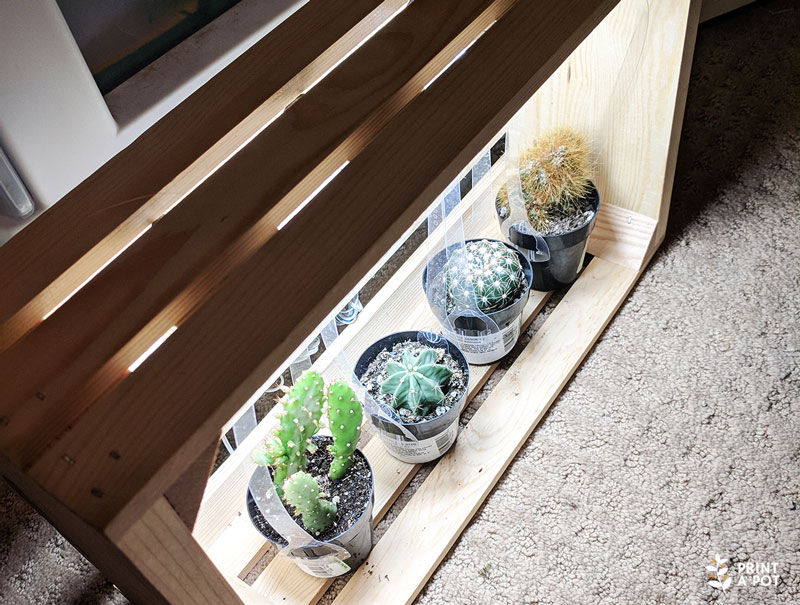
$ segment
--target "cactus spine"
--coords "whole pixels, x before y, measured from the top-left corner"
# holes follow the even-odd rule
[[[317,535],[332,525],[336,518],[338,508],[336,502],[325,500],[320,491],[318,482],[310,475],[302,470],[290,476],[284,484],[285,501],[294,507],[301,516],[306,529]]]
[[[391,405],[396,409],[403,407],[409,410],[417,416],[425,415],[445,398],[442,387],[448,383],[453,371],[445,366],[436,363],[438,356],[435,350],[431,348],[424,348],[416,357],[409,351],[403,352],[402,363],[391,361],[386,364],[386,371],[388,375],[381,385],[381,392],[395,395]]]
[[[590,190],[591,163],[589,146],[585,136],[569,128],[560,128],[546,132],[521,153],[519,170],[523,199],[531,225],[539,232],[546,233],[554,220],[561,216],[578,213],[582,210],[581,201]],[[502,217],[509,216],[507,188],[503,186],[497,196],[496,205]]]
[[[287,477],[298,471],[305,469],[307,464],[306,451],[314,451],[311,438],[319,429],[325,394],[323,380],[319,373],[307,371],[300,378],[282,400],[283,411],[278,414],[279,423],[274,432],[274,439],[254,452],[253,457],[255,463],[273,467],[273,482],[279,494],[283,493],[283,486]]]
[[[333,436],[333,443],[330,450],[334,457],[329,473],[330,479],[338,479],[344,476],[354,462],[354,453],[361,433],[362,411],[361,404],[354,392],[346,381],[340,380],[329,386],[328,391],[328,414],[330,430]]]
[[[445,279],[447,290],[447,313],[452,312],[457,306],[476,307],[482,312],[488,313],[503,309],[518,299],[527,285],[522,265],[516,253],[500,242],[489,240],[466,242],[464,249],[458,249],[448,260],[445,266]]]

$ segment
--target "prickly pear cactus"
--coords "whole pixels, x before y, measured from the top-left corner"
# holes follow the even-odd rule
[[[302,517],[303,523],[308,531],[315,534],[319,534],[333,524],[337,515],[337,503],[326,500],[320,492],[318,482],[311,475],[303,471],[299,471],[290,476],[284,483],[284,498],[287,503],[293,506]]]
[[[388,375],[381,385],[381,392],[393,394],[392,406],[396,409],[405,408],[417,416],[424,416],[445,398],[442,389],[448,382],[453,372],[444,365],[436,364],[438,356],[434,349],[425,348],[416,357],[408,351],[404,352],[402,358],[402,363],[391,361],[386,364],[386,371]]]
[[[489,240],[480,240],[466,243],[463,249],[458,249],[448,260],[445,266],[445,280],[447,291],[447,313],[451,312],[458,307],[475,308],[476,303],[481,312],[488,313],[503,309],[518,299],[528,285],[520,260],[515,252],[500,242]]]
[[[340,380],[329,386],[328,391],[328,414],[330,430],[333,436],[333,443],[330,450],[334,457],[329,473],[330,479],[338,479],[344,476],[354,462],[354,453],[361,433],[362,409],[360,402],[352,389],[346,381]]]
[[[274,432],[274,439],[252,453],[253,460],[258,464],[273,467],[273,481],[279,494],[282,495],[284,482],[287,477],[300,470],[305,469],[307,464],[306,451],[315,451],[310,438],[319,430],[321,415],[325,398],[324,385],[321,375],[315,372],[306,371],[282,399],[283,411],[278,414],[279,423]]]

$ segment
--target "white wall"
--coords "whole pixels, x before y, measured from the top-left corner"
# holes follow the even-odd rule
[[[146,129],[306,2],[308,0],[244,0],[213,22],[105,96],[101,95],[55,0],[0,0],[0,142],[34,198],[38,213],[53,204],[142,133]],[[22,228],[22,223],[0,216],[0,245]]]

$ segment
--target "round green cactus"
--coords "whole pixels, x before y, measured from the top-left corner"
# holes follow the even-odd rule
[[[299,471],[290,476],[284,483],[284,497],[286,502],[294,507],[302,517],[303,523],[308,531],[315,534],[319,534],[332,525],[336,518],[338,508],[336,502],[325,500],[320,491],[318,482],[309,474],[303,471]]]
[[[474,308],[476,304],[481,313],[488,313],[500,310],[510,305],[523,293],[527,285],[522,265],[516,252],[500,242],[491,240],[480,240],[466,243],[463,249],[458,249],[448,260],[445,266],[445,280],[447,291],[447,310],[448,314],[458,307]]]
[[[333,443],[329,448],[334,457],[329,473],[330,479],[338,479],[344,476],[354,462],[354,453],[361,433],[362,411],[361,404],[351,387],[343,379],[331,385],[328,389],[328,412],[329,424],[333,439]]]
[[[307,464],[306,451],[315,451],[311,438],[319,429],[325,394],[322,376],[316,372],[306,371],[282,399],[283,411],[277,415],[279,423],[274,432],[273,440],[254,451],[252,457],[256,464],[273,467],[273,479],[277,492],[282,495],[284,480],[297,471],[305,469]]]
[[[543,133],[531,145],[522,150],[519,159],[519,174],[523,200],[530,224],[536,231],[547,234],[560,216],[580,214],[584,207],[584,199],[591,189],[590,181],[592,169],[590,146],[587,138],[571,128],[556,128]],[[505,219],[510,213],[507,186],[503,185],[496,197],[495,204],[501,218]]]
[[[433,348],[424,348],[416,357],[409,351],[403,352],[402,363],[390,361],[386,364],[387,377],[381,385],[381,392],[395,395],[391,405],[396,409],[405,408],[418,416],[427,414],[445,398],[442,387],[448,383],[453,372],[444,365],[436,364],[438,355]]]

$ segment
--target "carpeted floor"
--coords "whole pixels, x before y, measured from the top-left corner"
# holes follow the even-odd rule
[[[792,0],[766,0],[701,26],[698,38],[666,242],[624,306],[419,597],[419,603],[800,603],[800,416],[796,408],[800,392],[800,7]],[[4,603],[122,603],[122,595],[3,483],[0,487],[0,601]],[[707,584],[706,566],[716,554],[730,559],[734,582],[725,594]],[[746,569],[737,572],[738,564],[769,564],[770,574]]]

